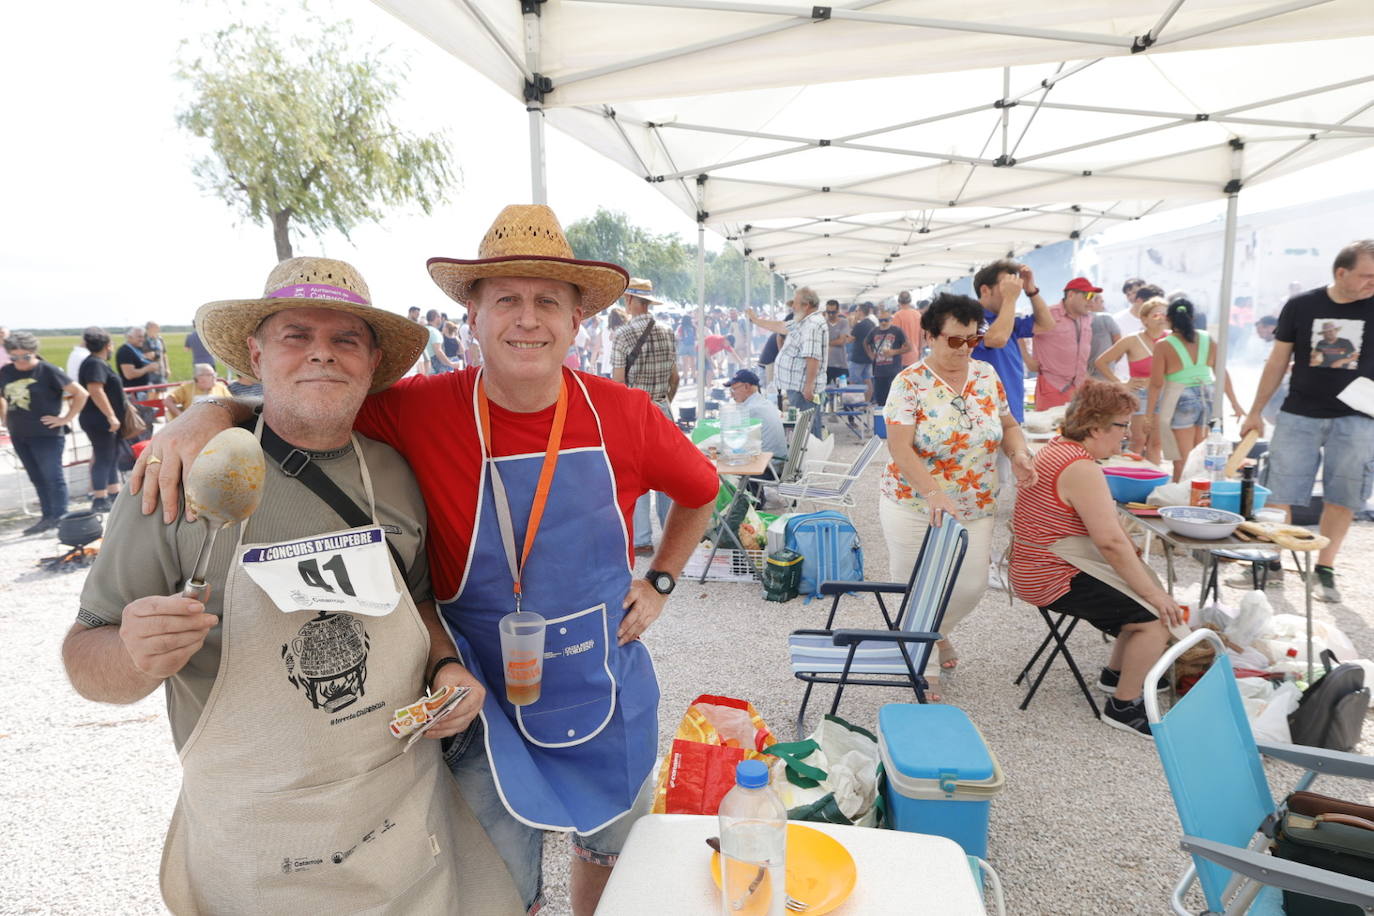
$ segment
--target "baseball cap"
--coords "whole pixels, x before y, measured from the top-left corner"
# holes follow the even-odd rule
[[[1083,277],[1076,277],[1067,283],[1064,289],[1066,291],[1075,291],[1101,293],[1103,288],[1095,286],[1087,279]]]
[[[734,374],[727,383],[727,387],[742,383],[748,384],[756,387],[760,387],[760,381],[757,375],[750,371],[741,369]]]

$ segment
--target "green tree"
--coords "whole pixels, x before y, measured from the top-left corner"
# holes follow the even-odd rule
[[[310,29],[283,37],[272,24],[236,24],[205,37],[202,50],[184,52],[177,75],[191,86],[192,100],[176,117],[179,125],[210,144],[210,154],[195,163],[193,170],[205,190],[213,192],[255,225],[271,224],[278,259],[292,257],[291,232],[297,227],[317,235],[331,228],[346,236],[360,223],[381,221],[384,208],[416,203],[428,214],[458,180],[449,165],[448,140],[441,134],[409,135],[393,122],[387,109],[397,96],[400,71],[385,60],[383,51],[353,46],[350,22],[327,22],[310,15]]]
[[[655,291],[667,298],[679,301],[693,301],[695,297],[695,247],[685,245],[680,236],[673,234],[657,235],[631,223],[625,213],[599,207],[595,215],[574,222],[567,227],[566,234],[574,253],[578,258],[604,261],[622,266],[634,276],[650,279],[655,285]]]

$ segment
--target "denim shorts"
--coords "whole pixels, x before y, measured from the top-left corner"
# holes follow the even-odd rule
[[[1365,506],[1374,484],[1374,419],[1362,414],[1332,418],[1312,418],[1280,410],[1270,444],[1267,486],[1272,490],[1269,501],[1277,505],[1309,506],[1319,466],[1322,472],[1323,500],[1357,512]]]
[[[1134,391],[1138,401],[1138,406],[1134,415],[1145,415],[1148,404],[1148,388],[1136,389]]]
[[[1211,404],[1210,391],[1202,386],[1191,386],[1184,389],[1179,395],[1170,425],[1172,429],[1180,429],[1206,426],[1211,418]]]
[[[463,732],[446,741],[444,757],[465,799],[506,864],[529,914],[537,913],[542,906],[542,862],[544,831],[519,822],[508,812],[497,791],[485,746],[483,721],[478,718]],[[651,773],[645,780],[630,811],[609,825],[594,833],[584,836],[572,834],[573,853],[579,858],[596,865],[613,867],[635,821],[648,812],[652,802],[654,783]]]
[[[871,381],[873,377],[873,366],[871,362],[858,362],[851,359],[848,363],[848,379],[851,384],[856,383]]]

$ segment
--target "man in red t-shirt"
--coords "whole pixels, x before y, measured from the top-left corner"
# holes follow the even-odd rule
[[[658,616],[708,522],[719,483],[714,468],[642,391],[561,366],[581,320],[615,302],[626,289],[628,274],[616,265],[576,260],[552,211],[542,206],[511,206],[498,215],[475,260],[431,258],[430,275],[449,296],[464,304],[485,365],[442,375],[409,378],[366,399],[355,429],[393,446],[410,462],[426,501],[433,587],[461,658],[442,659],[433,667],[461,663],[487,688],[480,722],[450,742],[445,756],[465,796],[493,840],[531,910],[540,905],[542,828],[574,832],[571,889],[573,914],[591,916],[631,825],[653,793],[648,778],[657,755],[657,681],[640,636]],[[153,474],[168,481],[162,496],[172,505],[180,461],[192,459],[210,435],[246,414],[243,404],[196,405],[152,443],[161,463],[140,459],[150,475],[143,510],[154,507]],[[535,611],[544,618],[542,676],[533,701],[511,690],[497,626],[510,611]],[[674,502],[646,576],[632,578],[632,516],[635,500],[649,489],[666,493]]]

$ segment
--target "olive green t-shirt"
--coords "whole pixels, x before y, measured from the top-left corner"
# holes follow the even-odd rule
[[[119,625],[124,607],[138,597],[178,594],[191,575],[206,529],[201,523],[163,524],[161,512],[146,516],[140,512],[139,499],[124,493],[117,499],[107,520],[100,552],[82,591],[78,622],[89,627]],[[404,562],[403,576],[416,603],[432,598],[425,548],[426,511],[410,466],[392,447],[358,435],[376,499],[376,519]],[[343,529],[348,526],[323,500],[298,480],[285,476],[272,458],[268,458],[263,500],[249,522],[245,541],[259,543],[281,541]],[[221,627],[208,632],[204,645],[177,674],[165,681],[167,705],[175,744],[179,750],[194,729],[217,676],[221,649]],[[351,445],[328,452],[309,452],[313,460],[364,512],[369,507],[357,458]],[[214,546],[206,579],[211,588],[206,611],[222,616],[225,585],[241,525],[222,528]]]

